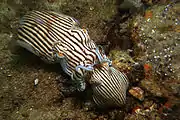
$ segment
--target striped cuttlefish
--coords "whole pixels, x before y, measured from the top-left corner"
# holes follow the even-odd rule
[[[82,29],[78,21],[74,18],[63,14],[50,11],[32,11],[24,15],[20,21],[18,32],[18,40],[16,40],[16,44],[26,49],[34,54],[38,56],[44,61],[48,63],[60,63],[61,66],[64,72],[68,74],[74,82],[76,87],[79,92],[85,90],[87,82],[91,86],[93,93],[92,97],[95,103],[99,106],[113,107],[113,106],[117,107],[123,105],[126,100],[126,91],[128,87],[128,80],[125,74],[117,70],[111,65],[111,61],[105,54],[102,48],[97,46],[93,40],[91,40],[86,29]]]

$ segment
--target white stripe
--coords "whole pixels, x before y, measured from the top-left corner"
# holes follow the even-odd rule
[[[33,35],[24,29],[23,29],[26,33],[22,32],[24,31],[19,30],[19,32],[28,38],[29,41],[30,39],[31,43],[35,44],[38,48],[39,49],[40,49],[39,53],[43,55],[45,54],[41,52],[44,51],[31,37],[29,37],[29,35],[32,36],[33,36]],[[23,38],[19,35],[18,37],[21,39],[22,39],[27,42],[27,40]],[[26,34],[27,32],[29,34]],[[35,46],[34,48],[36,48]],[[45,53],[46,53],[46,52],[45,51]],[[47,56],[48,56],[48,55],[47,54]]]
[[[37,39],[34,35],[27,31],[29,35],[30,33],[32,37],[33,35],[34,39],[35,37],[37,41],[41,46],[42,47],[47,51],[50,53],[51,53],[47,48],[47,47],[43,45],[46,44],[49,48],[49,49],[53,49],[52,48],[46,41],[46,40],[43,39],[41,35],[36,32],[35,30],[40,31],[37,27],[34,27],[33,29],[29,27],[28,26],[32,26],[33,27],[31,24],[27,23],[25,23],[23,27],[27,29],[38,36],[38,37]],[[45,44],[43,44],[43,43],[44,43]],[[26,26],[26,25],[27,25],[27,26]]]

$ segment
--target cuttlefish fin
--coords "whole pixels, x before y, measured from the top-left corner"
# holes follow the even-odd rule
[[[36,55],[39,56],[40,53],[31,45],[29,43],[19,40],[18,41],[17,39],[16,44],[26,49]]]
[[[67,62],[65,58],[66,57],[62,58],[55,62],[59,62],[60,63],[62,68],[64,72],[70,76],[71,76],[71,71],[68,70],[67,66]]]

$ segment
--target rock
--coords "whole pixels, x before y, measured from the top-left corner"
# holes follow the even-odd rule
[[[122,72],[123,72],[127,73],[131,71],[132,67],[131,65],[135,63],[133,59],[131,58],[127,52],[123,51],[115,50],[111,50],[109,54],[109,56],[112,60],[112,62],[113,66],[120,70]]]
[[[37,86],[39,81],[39,79],[37,77],[34,81],[34,85]]]
[[[131,30],[131,38],[134,44],[134,53],[136,58],[152,65],[153,66],[152,70],[153,70],[154,75],[156,75],[161,79],[173,78],[178,76],[179,74],[179,64],[178,59],[180,47],[179,45],[180,33],[179,29],[180,23],[179,15],[178,11],[180,10],[180,3],[174,3],[172,2],[171,4],[158,6],[156,5],[149,9],[145,11],[145,16],[138,15],[134,17],[133,21],[130,26],[132,27]]]
[[[144,91],[139,87],[132,87],[129,91],[130,94],[141,101],[145,100],[144,99]]]
[[[10,74],[8,74],[7,77],[12,77],[12,75]]]
[[[155,81],[146,79],[141,81],[141,85],[145,90],[149,92],[155,96],[162,97],[163,95],[163,90],[162,92],[161,88]]]

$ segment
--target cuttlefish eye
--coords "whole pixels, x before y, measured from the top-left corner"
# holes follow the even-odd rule
[[[128,87],[128,79],[125,74],[124,74],[117,70],[113,67],[105,66],[101,67],[103,68],[95,69],[94,72],[91,77],[91,81],[94,81],[92,82],[93,98],[94,102],[99,106],[112,107],[119,107],[123,105],[125,103],[126,99],[126,91]]]

